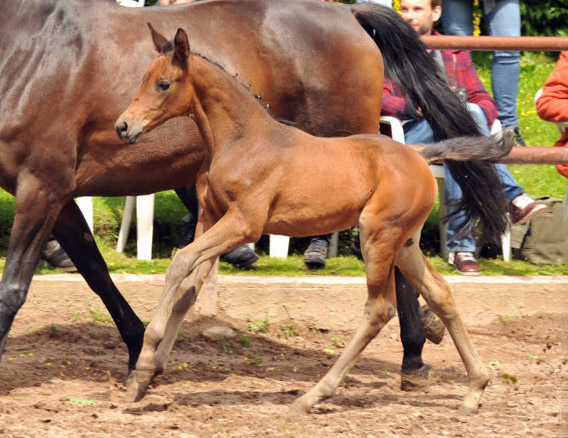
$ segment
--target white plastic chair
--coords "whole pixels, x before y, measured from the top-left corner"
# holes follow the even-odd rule
[[[447,227],[443,220],[447,212],[444,197],[444,189],[445,171],[442,165],[433,164],[429,166],[438,182],[439,192],[440,222],[440,251],[444,257],[448,257],[446,246],[446,235]],[[380,123],[389,125],[391,129],[391,137],[398,142],[405,144],[405,139],[403,126],[404,121],[391,116],[380,116]],[[509,223],[506,230],[501,237],[503,256],[504,261],[511,261],[511,232]],[[500,121],[496,119],[491,128],[491,134],[495,134],[502,131],[502,127]]]

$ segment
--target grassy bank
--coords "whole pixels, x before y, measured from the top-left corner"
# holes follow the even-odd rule
[[[173,191],[157,193],[155,211],[153,260],[149,262],[136,260],[136,246],[135,225],[132,226],[125,254],[119,254],[114,250],[124,206],[124,198],[94,198],[96,238],[112,272],[151,273],[163,273],[169,263],[174,246],[173,242],[181,219],[187,212]],[[539,119],[534,108],[534,96],[554,67],[554,61],[542,54],[527,53],[523,56],[519,102],[520,127],[527,144],[534,146],[551,147],[559,136],[555,126]],[[308,239],[291,239],[291,256],[284,260],[272,259],[266,256],[268,239],[264,238],[256,245],[261,258],[252,271],[241,272],[227,264],[221,263],[221,273],[271,275],[314,275],[305,269],[301,256],[308,243]],[[552,165],[511,165],[510,168],[518,183],[532,196],[563,197],[567,181],[560,176]],[[485,275],[568,275],[568,266],[535,266],[520,260],[505,262],[499,257],[488,259],[480,259]],[[340,233],[340,257],[329,260],[327,268],[315,273],[329,275],[364,275],[364,264],[348,254],[352,230]],[[442,274],[456,273],[439,254],[438,222],[440,218],[436,207],[425,226],[422,246],[429,259]],[[0,264],[3,269],[7,244],[15,210],[14,197],[4,192],[0,192]],[[482,81],[490,91],[490,70],[487,54],[475,54]],[[37,272],[57,272],[41,266]]]

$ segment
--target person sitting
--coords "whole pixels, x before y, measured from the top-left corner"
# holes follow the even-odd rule
[[[449,50],[432,50],[431,54],[437,61],[447,78],[448,84],[465,104],[479,127],[481,134],[489,135],[491,126],[497,118],[498,111],[494,100],[484,88],[473,65],[469,51]],[[463,223],[463,215],[458,212],[453,214],[452,207],[462,196],[461,189],[447,169],[445,173],[445,200],[448,207],[449,219],[447,226],[447,238],[446,247],[449,256],[448,261],[462,275],[480,275],[481,267],[475,258],[476,243],[472,234],[461,238],[459,232]],[[392,116],[405,121],[403,127],[407,144],[426,144],[434,142],[432,129],[423,116],[421,108],[415,108],[413,104],[391,80],[386,78],[383,91],[382,114]],[[516,182],[505,165],[498,164],[497,167],[509,205],[510,220],[514,224],[524,223],[547,210],[545,205],[532,199]],[[433,28],[435,23],[440,19],[442,13],[441,0],[401,0],[401,16],[421,35],[440,35]]]
[[[568,123],[568,51],[562,51],[554,70],[545,82],[542,92],[536,103],[537,112],[540,118],[546,121],[557,123],[564,122]],[[558,147],[568,147],[568,129],[564,129],[560,138],[554,145]],[[568,179],[568,165],[557,165],[556,167],[559,173]]]

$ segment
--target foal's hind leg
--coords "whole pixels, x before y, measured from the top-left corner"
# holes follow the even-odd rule
[[[409,284],[403,276],[398,268],[395,268],[395,283],[397,303],[397,309],[400,326],[400,335],[404,351],[401,369],[401,389],[406,391],[419,390],[423,389],[429,386],[431,382],[431,367],[423,363],[422,358],[422,352],[426,338],[426,334],[419,307],[416,290]]]
[[[439,316],[446,326],[453,340],[465,366],[470,380],[469,389],[462,406],[468,411],[474,412],[478,410],[480,399],[489,380],[489,375],[470,340],[465,327],[458,313],[450,288],[444,279],[435,271],[421,252],[419,246],[419,233],[415,233],[411,240],[412,244],[402,248],[397,259],[396,263],[405,277],[422,295],[433,312]]]
[[[394,261],[396,249],[400,244],[388,233],[392,230],[385,227],[388,232],[382,233],[377,232],[362,241],[367,267],[367,280],[368,296],[364,312],[364,318],[350,343],[327,374],[309,391],[293,403],[292,410],[297,413],[308,413],[316,403],[332,396],[343,379],[356,363],[363,350],[395,314]]]

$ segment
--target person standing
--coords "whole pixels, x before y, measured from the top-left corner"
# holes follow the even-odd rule
[[[491,72],[492,91],[499,111],[499,119],[503,127],[511,132],[517,146],[527,146],[519,130],[519,120],[517,112],[517,105],[520,71],[520,51],[494,51]],[[483,0],[483,14],[490,36],[511,36],[516,37],[520,36],[521,22],[519,0]],[[444,29],[444,33],[450,35],[473,35],[473,0],[443,0],[442,24]]]
[[[568,51],[562,51],[554,70],[548,78],[543,87],[542,93],[536,103],[537,112],[540,118],[547,121],[556,123],[563,122],[567,122],[567,128],[563,130],[561,137],[554,145],[558,147],[568,147]],[[559,173],[568,179],[568,165],[557,165],[556,167]]]

